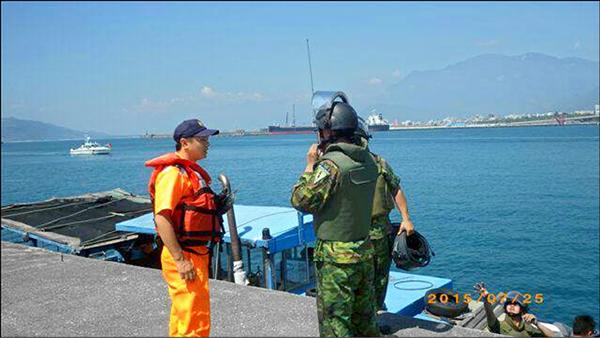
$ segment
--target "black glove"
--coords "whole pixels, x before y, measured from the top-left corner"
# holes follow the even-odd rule
[[[234,200],[234,196],[233,193],[230,193],[224,190],[220,193],[215,195],[215,197],[214,197],[218,215],[222,215],[226,213],[227,213],[228,210],[232,208]]]

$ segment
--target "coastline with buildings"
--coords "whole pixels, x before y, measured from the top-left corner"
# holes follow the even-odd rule
[[[518,127],[550,126],[585,125],[589,124],[596,125],[600,124],[600,105],[596,104],[593,110],[579,110],[571,112],[563,112],[555,111],[543,113],[536,113],[518,114],[514,113],[504,116],[493,114],[482,116],[478,114],[467,118],[460,118],[448,117],[439,120],[419,121],[406,120],[401,122],[396,121],[389,125],[389,131],[417,130],[430,129],[476,128],[495,128]],[[263,136],[268,135],[280,135],[283,133],[273,133],[267,128],[263,128],[256,130],[249,130],[239,129],[231,131],[221,131],[217,137]],[[173,136],[170,134],[155,134],[147,132],[140,137],[147,138],[168,138]]]

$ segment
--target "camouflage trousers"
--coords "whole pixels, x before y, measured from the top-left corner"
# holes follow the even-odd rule
[[[389,274],[391,263],[391,254],[393,241],[389,235],[379,239],[370,239],[374,247],[375,253],[373,257],[374,275],[374,297],[376,304],[376,311],[382,310],[386,310],[385,301],[389,278]]]
[[[320,337],[375,337],[380,335],[376,320],[372,286],[373,278],[373,269],[372,260],[356,263],[346,264],[318,261],[316,263],[317,287],[317,306]]]

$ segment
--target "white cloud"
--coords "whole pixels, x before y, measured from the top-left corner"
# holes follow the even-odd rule
[[[258,92],[220,92],[209,86],[203,86],[200,91],[202,97],[209,99],[217,100],[223,102],[253,101],[257,102],[264,101],[265,99],[264,95]]]
[[[580,41],[576,41],[574,44],[573,49],[577,49],[581,47],[581,43]]]
[[[170,102],[166,101],[159,101],[161,100],[156,101],[148,98],[143,98],[139,103],[134,105],[131,110],[138,112],[149,113],[158,112],[158,113],[167,111],[171,104]],[[128,111],[131,109],[125,109]]]
[[[205,97],[211,98],[216,96],[216,93],[214,89],[208,86],[203,86],[200,91],[201,95]]]
[[[368,80],[368,82],[369,85],[381,85],[383,82],[384,81],[378,78],[375,77]]]
[[[402,74],[400,70],[399,69],[395,69],[392,73],[392,76],[396,78],[398,78],[402,76]]]
[[[170,111],[173,107],[185,105],[194,105],[202,102],[211,103],[225,103],[250,101],[257,102],[261,102],[266,100],[265,96],[261,93],[257,92],[220,92],[209,86],[204,85],[195,94],[158,100],[146,97],[141,99],[140,102],[129,107],[122,108],[122,111],[127,112],[131,111],[145,113],[161,113]]]

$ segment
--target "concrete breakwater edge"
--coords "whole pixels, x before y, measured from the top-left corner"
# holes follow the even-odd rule
[[[63,254],[3,241],[1,245],[2,311],[1,328],[3,336],[167,336],[170,303],[166,287],[159,270]],[[254,287],[247,287],[224,281],[210,280],[212,323],[211,336],[318,336],[318,328],[315,299],[283,292]],[[378,319],[392,328],[393,336],[499,336],[492,333],[384,313]]]

